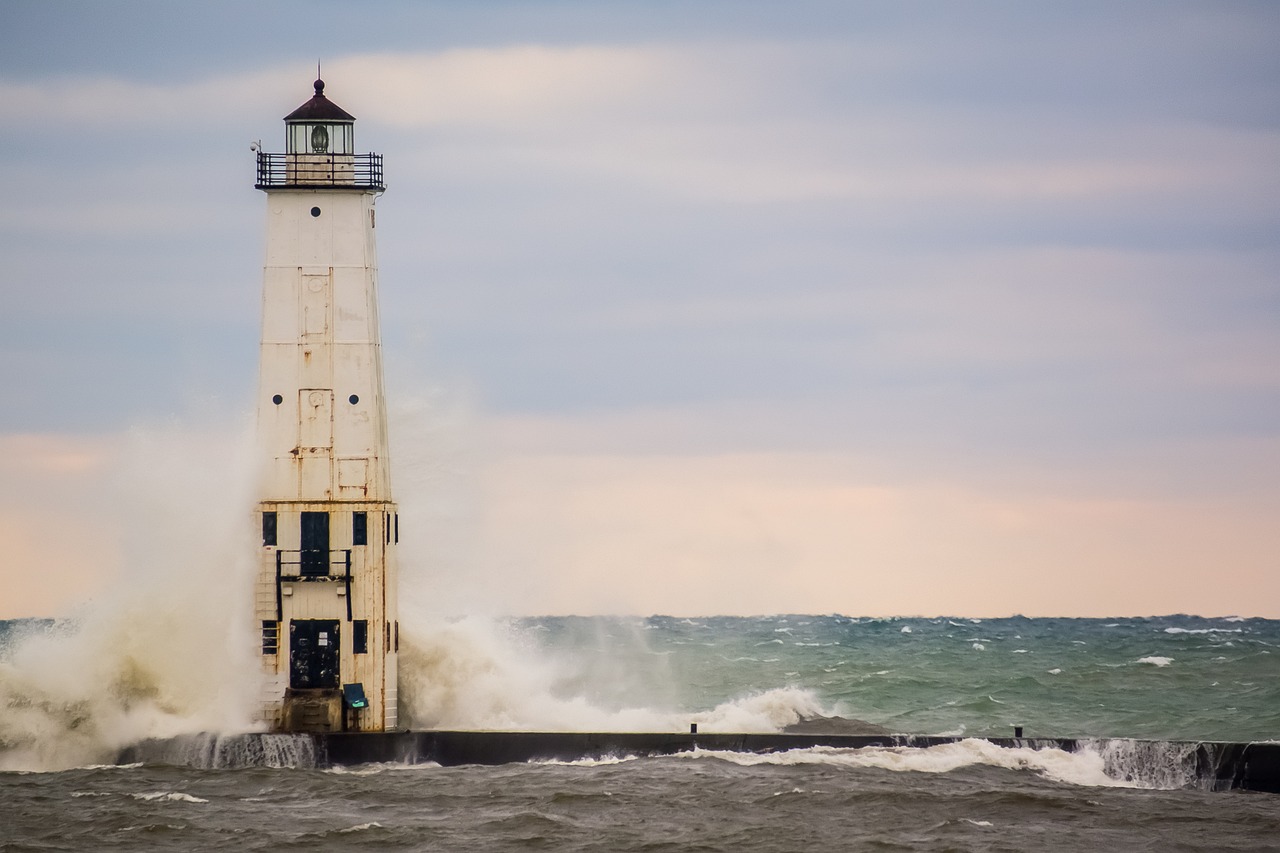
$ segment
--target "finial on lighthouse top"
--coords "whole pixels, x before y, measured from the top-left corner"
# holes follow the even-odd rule
[[[284,118],[285,123],[294,123],[312,121],[350,123],[355,121],[355,117],[338,106],[326,97],[324,93],[325,84],[322,79],[317,79],[314,83],[315,93],[313,97]]]

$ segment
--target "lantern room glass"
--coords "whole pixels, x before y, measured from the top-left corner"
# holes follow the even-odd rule
[[[292,123],[287,126],[287,154],[319,154],[349,155],[354,154],[353,127],[350,123]]]

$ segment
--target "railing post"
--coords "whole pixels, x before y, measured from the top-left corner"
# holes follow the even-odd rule
[[[351,623],[353,614],[352,612],[351,591],[352,576],[351,569],[351,549],[346,549],[345,554],[345,562],[346,566],[345,577],[345,592],[347,616],[347,621]]]
[[[283,614],[281,581],[282,551],[276,550],[276,568],[275,572],[276,580],[276,599],[277,627],[282,621]]]

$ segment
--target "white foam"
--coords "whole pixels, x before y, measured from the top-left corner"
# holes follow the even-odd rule
[[[372,763],[348,767],[340,765],[325,768],[320,772],[336,775],[347,775],[361,777],[379,775],[389,771],[408,771],[415,772],[435,770],[443,767],[439,763],[431,761],[413,763],[391,762]]]
[[[1173,658],[1162,656],[1157,656],[1153,655],[1138,659],[1136,663],[1143,664],[1153,665],[1157,667],[1165,667],[1174,662]]]
[[[375,821],[364,823],[338,830],[339,833],[343,834],[368,830],[374,828],[381,828],[381,824]]]
[[[1188,629],[1177,627],[1169,627],[1164,629],[1164,633],[1169,634],[1179,634],[1198,635],[1224,633],[1231,634],[1238,634],[1243,633],[1243,629],[1237,628],[1233,629],[1221,628]]]
[[[984,644],[977,642],[972,643],[972,649],[980,651],[984,651],[986,647]]]
[[[857,749],[822,747],[759,754],[697,749],[691,752],[679,753],[674,757],[693,760],[704,759],[720,760],[748,767],[768,765],[792,766],[817,765],[845,768],[874,768],[898,772],[945,773],[976,765],[992,766],[1015,771],[1030,771],[1060,782],[1090,787],[1145,787],[1134,780],[1113,778],[1107,775],[1103,756],[1099,752],[1088,750],[1072,753],[1053,748],[1001,747],[984,740],[966,739],[961,741],[924,748],[904,747],[872,747]]]
[[[537,764],[564,766],[587,767],[612,766],[638,760],[640,756],[634,755],[622,755],[618,756],[604,756],[597,758],[584,758],[571,760],[551,759],[531,762]]]
[[[900,633],[909,634],[913,633],[912,629],[909,625],[905,625],[901,628]]]
[[[193,796],[183,792],[173,792],[157,791],[153,792],[134,793],[131,796],[135,799],[146,801],[162,801],[196,803],[197,804],[210,802],[209,800]]]

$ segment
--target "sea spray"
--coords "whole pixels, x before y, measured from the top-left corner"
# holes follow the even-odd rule
[[[522,641],[527,638],[505,621],[475,617],[448,622],[409,621],[402,628],[400,687],[401,709],[411,727],[428,729],[585,731],[682,731],[695,722],[705,732],[776,732],[805,718],[830,713],[812,691],[789,687],[753,690],[702,709],[657,704],[644,690],[633,697],[633,704],[603,706],[578,692],[566,689],[566,685],[582,685],[582,660],[556,656]]]
[[[83,605],[73,617],[11,643],[0,665],[0,769],[52,769],[113,760],[118,748],[141,739],[203,730],[242,731],[251,728],[258,667],[248,618],[252,581],[252,544],[245,530],[249,476],[245,466],[224,462],[249,458],[236,449],[240,440],[169,427],[132,430],[113,473],[114,505],[121,528],[128,531],[124,565],[106,593]]]

